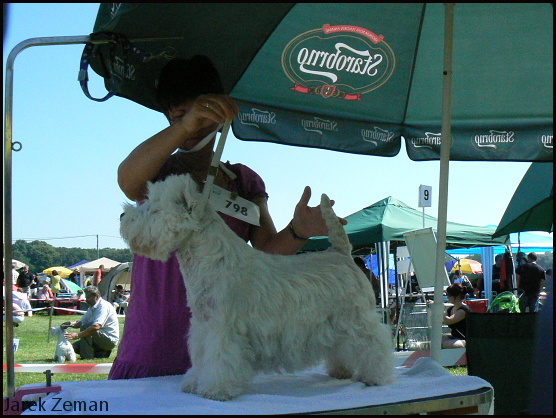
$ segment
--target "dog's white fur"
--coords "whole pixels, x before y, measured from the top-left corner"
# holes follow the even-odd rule
[[[148,201],[140,206],[126,205],[121,218],[121,234],[134,252],[156,260],[166,261],[175,249],[187,290],[188,303],[193,315],[188,340],[192,366],[184,376],[181,390],[217,400],[227,400],[245,393],[251,378],[259,371],[294,371],[312,366],[325,359],[329,376],[358,380],[368,385],[383,385],[391,382],[393,373],[393,351],[391,333],[388,326],[382,324],[375,308],[375,297],[370,283],[350,256],[351,245],[326,195],[322,194],[321,209],[328,228],[332,247],[326,251],[292,256],[272,255],[253,249],[233,232],[209,204],[204,204],[196,185],[189,175],[169,176],[165,181],[149,185]]]
[[[59,326],[57,327],[52,327],[50,330],[51,335],[59,339],[58,340],[55,353],[54,360],[60,363],[67,361],[76,362],[76,354],[72,345],[65,337],[64,334],[67,332]]]

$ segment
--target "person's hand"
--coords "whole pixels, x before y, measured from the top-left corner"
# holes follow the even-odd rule
[[[320,205],[313,207],[307,206],[311,196],[311,188],[307,185],[303,192],[302,196],[295,209],[292,225],[297,235],[301,237],[307,238],[315,236],[323,236],[328,235],[328,229],[321,213]],[[342,225],[346,225],[347,221],[342,218],[338,218]],[[330,204],[334,205],[334,201],[332,199]]]
[[[79,338],[78,335],[78,333],[73,332],[71,333],[65,333],[64,336],[67,340],[75,340]]]
[[[62,323],[60,326],[62,330],[64,330],[72,326],[72,322],[68,321],[69,322]]]
[[[238,107],[234,100],[227,95],[217,94],[207,94],[199,96],[191,102],[171,110],[169,116],[170,124],[179,123],[187,139],[181,148],[187,149],[191,149],[201,140],[216,129],[219,124],[223,124],[228,119],[234,119],[239,111]]]

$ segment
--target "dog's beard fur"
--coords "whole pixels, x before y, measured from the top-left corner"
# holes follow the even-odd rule
[[[270,255],[250,247],[231,230],[208,204],[203,205],[195,184],[189,176],[170,176],[163,182],[149,185],[149,200],[141,207],[127,206],[122,217],[121,232],[133,251],[151,258],[165,261],[175,250],[186,285],[189,306],[193,314],[188,340],[192,366],[183,379],[182,390],[213,399],[227,400],[246,392],[250,380],[257,371],[293,371],[311,366],[324,359],[331,377],[352,378],[370,385],[382,385],[391,382],[393,371],[393,350],[390,328],[382,324],[375,308],[375,297],[369,281],[351,259],[351,247],[344,230],[331,208],[329,199],[323,194],[321,208],[328,227],[332,248],[323,252],[291,256]]]

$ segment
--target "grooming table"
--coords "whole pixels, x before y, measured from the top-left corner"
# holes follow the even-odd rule
[[[48,395],[41,399],[42,410],[27,410],[22,414],[142,414],[197,414],[215,414],[222,415],[237,414],[345,413],[382,414],[412,414],[425,412],[466,413],[493,413],[493,389],[489,383],[475,376],[454,376],[429,358],[419,358],[411,368],[397,367],[395,382],[387,386],[369,387],[351,380],[340,380],[329,377],[321,366],[294,374],[259,375],[253,381],[247,394],[226,402],[214,401],[180,391],[181,376],[173,376],[126,380],[70,382],[61,382],[62,392]],[[21,388],[30,388],[37,385],[27,385]]]

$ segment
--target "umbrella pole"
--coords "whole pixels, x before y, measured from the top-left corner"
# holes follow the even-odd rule
[[[453,30],[453,21],[454,3],[445,3],[444,45],[443,97],[442,106],[442,121],[439,190],[437,238],[434,300],[432,312],[431,358],[441,364],[442,319],[443,307],[444,259],[446,244],[449,165],[451,142],[451,94],[452,72]]]

